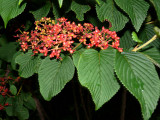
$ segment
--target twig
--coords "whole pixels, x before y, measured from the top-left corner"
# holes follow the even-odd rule
[[[156,40],[157,36],[158,35],[154,35],[151,39],[139,47],[135,49],[135,48],[131,51],[135,51],[135,52],[142,48],[146,46],[155,40]]]
[[[38,99],[35,97],[33,97],[35,101],[37,110],[39,115],[40,120],[50,120],[48,116],[42,106],[39,100],[40,99]],[[46,118],[48,119],[45,119]]]
[[[125,116],[126,102],[126,95],[127,91],[126,88],[123,87],[122,98],[121,112],[121,115],[120,120],[125,120]]]
[[[21,85],[17,94],[17,97],[19,95],[21,90],[22,90],[23,82],[22,85]]]
[[[73,91],[72,89],[73,92],[74,102],[76,114],[77,120],[80,120],[78,107],[76,94],[75,91],[75,84],[73,80],[72,81],[72,87]]]
[[[86,120],[90,120],[89,119],[85,105],[83,97],[82,90],[82,89],[80,85],[79,86],[80,97],[83,109],[85,114]]]

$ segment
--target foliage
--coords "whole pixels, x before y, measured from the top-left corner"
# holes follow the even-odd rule
[[[8,118],[29,119],[30,111],[35,111],[35,98],[32,97],[39,91],[44,99],[49,101],[63,90],[64,86],[72,80],[78,79],[79,83],[89,91],[95,106],[95,110],[102,109],[104,104],[109,101],[112,101],[112,97],[116,95],[120,88],[124,87],[136,98],[140,105],[143,119],[145,120],[149,120],[157,107],[160,93],[160,86],[159,73],[158,73],[160,66],[160,29],[159,23],[160,17],[159,0],[80,0],[82,1],[74,0],[45,0],[47,1],[39,0],[40,1],[32,0],[0,0],[0,14],[1,18],[0,29],[0,109],[3,113],[0,113],[0,118],[4,119]],[[33,78],[32,82],[40,87],[33,88],[23,82]]]

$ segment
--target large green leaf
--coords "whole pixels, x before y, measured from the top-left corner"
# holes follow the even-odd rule
[[[27,78],[33,75],[36,71],[36,69],[35,69],[37,65],[38,63],[39,65],[38,60],[38,58],[35,58],[33,55],[32,51],[28,51],[28,52],[24,54],[24,53],[21,54],[16,57],[15,62],[20,65],[19,70],[18,70],[21,77]]]
[[[75,12],[76,14],[76,18],[81,21],[85,20],[84,19],[84,13],[85,13],[91,9],[89,5],[83,5],[78,3],[74,1],[72,1],[71,8],[71,10]]]
[[[132,23],[134,26],[137,32],[138,32],[141,26],[147,15],[147,12],[149,8],[149,4],[143,0],[115,0],[115,1],[119,7],[125,11],[129,16],[132,22]]]
[[[153,62],[156,66],[160,68],[160,51],[156,48],[151,48],[149,49],[148,49],[142,52],[145,56]]]
[[[142,54],[134,52],[125,52],[122,54],[118,52],[116,53],[115,64],[115,70],[117,75],[121,82],[129,91],[131,93],[136,97],[140,104],[141,105],[142,113],[144,120],[148,120],[151,116],[157,105],[157,102],[159,98],[160,92],[160,81],[158,77],[158,75],[153,64],[151,63],[149,59]]]
[[[126,32],[125,30],[125,32],[121,38],[120,39],[120,47],[124,49],[122,50],[127,50],[134,46],[134,45],[137,43],[133,41],[131,34],[131,32],[127,30]]]
[[[111,99],[116,93],[119,89],[120,87],[114,76],[114,68],[113,70],[114,62],[115,50],[113,49],[102,50],[99,52],[93,49],[88,49],[81,54],[79,59],[77,68],[78,72],[78,77],[80,82],[82,86],[84,86],[88,88],[91,94],[96,107],[95,108],[96,110],[100,108],[103,104]]]
[[[38,73],[38,77],[40,89],[40,91],[45,100],[49,100],[54,96],[56,95],[63,89],[67,82],[69,82],[73,77],[75,69],[72,59],[68,56],[65,56],[61,62],[56,60],[50,60],[50,58],[48,57],[43,60],[39,69]]]
[[[101,21],[103,22],[104,20],[108,20],[110,21],[112,25],[111,30],[118,31],[122,30],[125,26],[125,25],[128,21],[128,18],[123,14],[119,11],[118,10],[115,5],[113,0],[108,0],[105,2],[101,0],[100,5],[96,5],[96,10],[98,17],[100,20]]]
[[[6,44],[1,47],[0,48],[0,59],[2,59],[8,62],[11,62],[14,54],[16,53],[16,48],[17,50],[18,44],[15,42],[11,42],[7,44]]]
[[[21,6],[18,5],[19,1],[20,0],[0,0],[0,14],[4,22],[4,25],[6,29],[7,24],[10,19],[14,18],[23,12],[26,6],[26,3],[21,4]]]
[[[159,8],[160,4],[160,0],[150,0],[153,4],[155,8],[159,21],[160,19],[160,6]]]
[[[155,34],[154,29],[154,25],[150,24],[147,25],[146,24],[140,33],[139,36],[140,40],[143,40],[141,41],[146,42],[152,38]],[[153,46],[159,48],[160,48],[160,40],[158,37],[157,39],[148,45]]]
[[[49,12],[51,7],[51,3],[48,1],[46,2],[45,3],[45,4],[38,9],[34,11],[29,11],[35,16],[33,17],[37,20],[40,20],[42,17],[46,17],[47,16]]]

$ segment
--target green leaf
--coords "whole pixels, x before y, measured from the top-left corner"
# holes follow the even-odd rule
[[[34,11],[31,11],[29,12],[33,14],[35,19],[38,20],[39,20],[43,17],[46,17],[47,16],[49,12],[51,7],[51,3],[49,1],[45,2],[43,6],[42,6],[38,9]]]
[[[15,85],[11,85],[10,88],[11,93],[14,95],[18,94],[17,93],[17,89]]]
[[[58,0],[59,4],[60,9],[61,8],[63,3],[63,0]]]
[[[73,77],[75,69],[72,59],[68,56],[65,56],[61,62],[56,60],[50,60],[50,58],[48,57],[43,60],[40,66],[38,73],[38,77],[40,89],[40,91],[45,100],[51,100],[51,98],[58,94],[63,89],[67,82],[69,82]]]
[[[121,38],[120,39],[120,47],[124,49],[122,50],[127,50],[134,46],[136,43],[137,42],[133,41],[131,34],[131,32],[127,30],[126,32],[125,30],[125,32]]]
[[[5,108],[6,110],[7,115],[10,116],[16,116],[20,118],[21,118],[21,114],[18,112],[22,112],[24,111],[20,109],[22,108],[23,110],[22,106],[23,108],[23,102],[21,98],[22,97],[16,96],[14,97],[10,97],[5,101],[9,103],[9,104],[10,105]],[[26,112],[26,115],[23,116],[24,119],[28,119],[29,115],[30,114]]]
[[[132,38],[135,42],[139,43],[143,43],[138,37],[136,33],[136,32],[133,31],[132,34]]]
[[[160,29],[156,26],[155,25],[154,30],[155,32],[158,37],[160,37]]]
[[[71,8],[71,10],[75,12],[76,13],[76,17],[79,21],[83,21],[84,19],[84,13],[85,13],[91,9],[92,8],[88,5],[83,5],[78,3],[74,1],[72,1]]]
[[[159,21],[160,19],[160,9],[159,4],[160,6],[160,0],[150,0],[153,4],[155,8]]]
[[[145,26],[144,27],[142,30],[143,31],[140,31],[139,37],[144,43],[151,39],[155,34],[154,29],[154,25],[150,24],[149,24]],[[160,40],[158,37],[157,39],[153,41],[153,42],[149,44],[149,46],[153,46],[159,48],[160,48]]]
[[[18,5],[20,6],[23,1],[24,0],[19,0]]]
[[[149,4],[143,0],[115,0],[116,4],[128,14],[132,22],[132,23],[136,30],[138,32],[141,26],[147,15],[147,12],[149,8]]]
[[[0,47],[0,59],[4,60],[8,62],[11,62],[14,54],[16,53],[16,50],[18,46],[16,42],[10,42],[10,43],[3,45],[5,46]]]
[[[14,18],[23,12],[26,6],[26,3],[24,3],[20,6],[18,5],[19,1],[20,0],[0,0],[0,4],[1,2],[0,7],[0,14],[4,22],[5,29],[7,26],[8,21],[12,19],[13,18]]]
[[[29,113],[28,109],[27,109],[23,106],[22,105],[18,105],[16,108],[16,115],[19,119],[20,120],[25,120],[29,118]]]
[[[79,50],[74,52],[73,56],[71,57],[73,57],[73,61],[75,66],[78,67],[78,64],[80,56],[85,50],[86,49],[81,49]]]
[[[151,60],[151,62],[153,62],[156,66],[160,68],[160,51],[156,48],[152,48],[148,49],[142,52],[143,54],[144,52],[144,54],[147,58]]]
[[[27,78],[31,76],[35,73],[35,66],[37,62],[37,58],[36,60],[35,57],[33,55],[32,51],[28,51],[28,52],[24,54],[24,53],[21,54],[16,57],[15,62],[20,65],[19,70],[18,71],[21,77]]]
[[[99,52],[93,49],[88,49],[82,53],[79,59],[77,68],[78,72],[78,77],[80,82],[82,86],[84,86],[88,88],[92,96],[92,98],[95,104],[95,108],[96,110],[100,108],[103,104],[111,99],[116,93],[119,89],[120,87],[114,76],[114,68],[113,70],[114,62],[115,50],[113,49],[102,50]]]
[[[22,53],[19,51],[15,53],[12,58],[11,65],[13,70],[17,70],[16,65],[15,58]]]
[[[63,15],[62,14],[59,7],[58,7],[56,3],[53,3],[52,7],[53,5],[53,11],[52,11],[54,15],[55,18],[59,18]]]
[[[24,101],[24,106],[29,109],[31,110],[35,110],[36,109],[36,105],[34,99],[32,97],[28,97],[30,98],[26,101]]]
[[[102,22],[106,20],[109,20],[111,22],[112,26],[110,29],[115,31],[119,31],[123,29],[124,28],[126,23],[128,22],[128,18],[119,11],[118,10],[115,5],[113,0],[108,0],[105,2],[104,2],[101,0],[100,3],[100,5],[96,5],[96,10],[99,20]]]
[[[96,0],[97,3],[100,4],[99,0]]]
[[[121,82],[129,91],[132,95],[136,97],[136,98],[139,102],[141,106],[142,113],[144,120],[149,120],[157,105],[157,102],[159,98],[160,92],[160,81],[158,77],[158,75],[154,66],[150,61],[149,59],[148,59],[142,54],[134,52],[125,52],[121,54],[122,53],[117,52],[116,54],[115,63],[115,70],[118,77]]]

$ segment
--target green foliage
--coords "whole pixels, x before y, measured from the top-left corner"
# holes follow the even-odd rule
[[[120,39],[120,48],[121,46],[124,50],[128,50],[129,49],[136,44],[135,41],[133,41],[131,34],[131,32],[129,31],[125,31],[123,35]]]
[[[111,49],[107,50],[103,50],[99,52],[95,50],[91,49],[83,52],[80,56],[77,67],[78,73],[78,77],[81,84],[82,85],[88,88],[91,93],[92,97],[93,100],[96,106],[95,108],[96,110],[100,108],[103,104],[111,99],[116,93],[119,89],[119,85],[114,76],[114,69],[113,71],[114,62],[115,50]]]
[[[17,116],[19,120],[25,120],[29,118],[29,112],[27,108],[25,106],[24,108],[25,100],[27,98],[22,97],[24,93],[25,95],[26,93],[21,92],[23,93],[19,96],[15,96],[15,98],[12,97],[7,99],[6,102],[8,102],[10,104],[7,108],[6,106],[6,113],[10,116]],[[36,104],[34,103],[33,103],[31,104]],[[28,97],[27,95],[26,97]]]
[[[155,35],[154,28],[155,27],[151,24],[147,25],[145,25],[143,29],[139,34],[139,39],[143,41],[144,42],[146,42],[150,39]],[[158,37],[157,39],[148,45],[153,46],[159,48],[160,46],[160,40]]]
[[[49,100],[56,95],[63,89],[67,82],[69,82],[73,77],[75,69],[73,63],[73,62],[70,57],[66,56],[67,57],[64,57],[62,61],[52,60],[48,57],[43,60],[40,66],[38,73],[38,77],[40,89],[40,91],[45,100]]]
[[[126,12],[129,16],[131,20],[133,25],[137,32],[138,32],[141,26],[147,15],[147,12],[149,8],[149,4],[143,0],[115,0],[115,1],[120,8]]]
[[[16,95],[17,93],[17,89],[15,85],[10,85],[10,90],[13,95]]]
[[[158,77],[158,75],[153,64],[151,63],[149,59],[146,58],[143,54],[132,52],[126,52],[122,54],[121,55],[118,51],[116,54],[115,65],[115,70],[118,77],[121,82],[127,89],[131,93],[136,97],[140,104],[141,105],[142,113],[144,120],[148,120],[151,116],[157,105],[157,102],[159,98],[160,85],[160,81]]]
[[[160,1],[158,0],[150,0],[153,4],[155,8],[159,21],[160,19],[160,9],[159,4],[160,6]]]
[[[137,99],[140,104],[143,118],[145,120],[149,120],[157,106],[157,102],[160,96],[160,80],[158,76],[158,72],[160,67],[160,31],[159,27],[160,15],[160,0],[84,0],[80,1],[76,0],[46,0],[48,1],[40,0],[0,0],[0,16],[2,19],[0,25],[0,77],[5,76],[7,70],[11,76],[18,75],[27,81],[29,77],[33,77],[33,82],[37,84],[34,79],[38,78],[39,90],[44,99],[48,101],[60,93],[67,83],[74,78],[78,80],[81,85],[88,89],[95,104],[95,110],[102,109],[101,107],[115,95],[122,85]],[[101,50],[97,49],[86,49],[82,44],[77,48],[73,55],[66,52],[62,55],[62,60],[58,60],[54,58],[44,57],[41,54],[34,56],[31,51],[24,52],[18,50],[17,39],[13,38],[17,33],[13,32],[18,28],[31,31],[34,21],[35,21],[47,16],[53,18],[65,17],[71,21],[83,23],[86,22],[90,22],[99,28],[103,26],[113,31],[116,31],[118,36],[120,37],[120,46],[125,52],[120,53],[114,49]],[[27,84],[27,88],[19,88],[25,84],[21,82],[14,84],[7,82],[7,86],[10,91],[11,97],[3,97],[0,92],[0,104],[9,103],[10,105],[5,107],[4,111],[0,112],[0,120],[5,113],[11,117],[22,120],[29,119],[29,110],[36,110],[36,105],[31,93],[27,93],[23,92],[23,89],[30,91],[30,84]],[[157,34],[156,39],[147,46],[141,49],[140,52],[131,52],[138,43],[146,43]],[[23,24],[27,28],[22,28]],[[79,40],[74,38],[75,42]],[[31,89],[37,89],[35,86]],[[77,70],[75,74],[75,66]],[[72,46],[75,46],[79,43],[77,43]],[[33,47],[30,43],[28,45]],[[74,75],[77,74],[78,78]]]
[[[60,9],[61,8],[63,3],[63,0],[58,0],[59,4]]]
[[[13,55],[16,53],[16,48],[17,50],[18,44],[15,42],[11,42],[7,44],[6,44],[1,47],[0,48],[0,59],[4,60],[8,62],[11,62],[12,60]]]
[[[71,8],[71,10],[75,12],[76,13],[76,17],[79,21],[83,21],[84,19],[84,13],[85,13],[91,9],[89,5],[82,5],[74,1],[72,1]]]
[[[19,5],[19,0],[12,0],[14,1],[6,0],[0,0],[0,4],[1,2],[0,7],[0,14],[4,22],[5,29],[7,26],[8,21],[12,19],[13,18],[14,18],[23,12],[26,6],[26,3],[25,3],[20,6]]]
[[[16,57],[15,62],[20,65],[18,72],[19,70],[19,75],[22,77],[27,78],[33,75],[37,70],[36,71],[37,65],[38,64],[39,66],[39,59],[34,57],[35,56],[31,56],[34,54],[30,51],[28,51],[28,52],[24,54],[25,53],[22,53]]]
[[[160,68],[160,51],[156,48],[151,48],[149,49],[142,52],[142,54],[143,52],[145,56],[149,58],[147,59],[150,59],[156,66]]]
[[[35,19],[35,20],[39,20],[43,17],[46,17],[48,14],[50,10],[51,6],[50,2],[48,1],[46,1],[40,8],[34,11],[30,11],[33,15]]]
[[[132,38],[135,42],[139,43],[143,43],[138,37],[136,33],[134,32],[132,32]]]
[[[108,0],[105,2],[104,2],[101,0],[100,5],[96,5],[96,9],[97,15],[100,20],[100,21],[104,22],[102,21],[109,20],[111,22],[112,26],[111,30],[118,31],[122,30],[125,26],[125,25],[128,21],[128,18],[116,8],[115,4],[113,0]]]
[[[160,29],[156,26],[155,25],[154,30],[158,37],[160,37]]]

